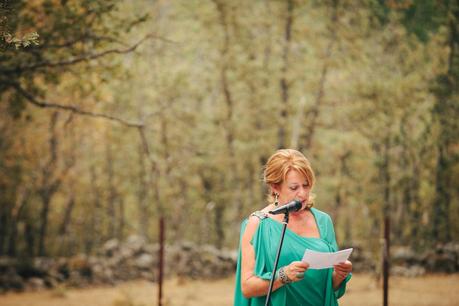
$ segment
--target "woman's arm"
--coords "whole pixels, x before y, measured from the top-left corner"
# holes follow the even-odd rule
[[[261,279],[255,275],[255,250],[250,242],[259,224],[259,219],[256,217],[250,217],[241,241],[241,288],[243,295],[247,298],[266,295],[269,288],[269,280]],[[285,267],[285,273],[291,281],[300,281],[303,277],[299,278],[296,276],[298,273],[305,272],[308,267],[308,263],[296,262],[292,262],[291,264]],[[280,278],[276,278],[273,285],[273,292],[284,285]]]
[[[337,290],[340,286],[349,273],[352,272],[352,263],[347,260],[347,261],[334,266],[334,270],[332,276],[332,281],[334,290]],[[327,236],[326,240],[330,242],[332,246],[333,251],[338,251],[338,246],[336,241],[336,237],[334,229],[333,223],[329,215],[326,215],[327,219],[326,224],[326,228]]]
[[[260,222],[258,218],[252,215],[249,219],[241,241],[241,288],[243,295],[247,298],[266,295],[269,287],[269,281],[260,278],[254,275],[255,261],[255,254],[253,246],[250,242]],[[273,291],[274,291],[283,285],[280,279],[276,279],[273,285]]]
[[[352,264],[348,259],[347,261],[334,266],[333,276],[332,278],[333,286],[334,290],[338,289],[341,284],[343,281],[352,270]]]

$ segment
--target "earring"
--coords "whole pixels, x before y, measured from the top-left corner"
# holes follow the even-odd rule
[[[277,207],[279,204],[278,199],[279,195],[280,194],[276,193],[273,195],[275,196],[274,201],[274,205]]]

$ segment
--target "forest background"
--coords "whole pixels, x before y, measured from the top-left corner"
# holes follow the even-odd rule
[[[240,222],[247,214],[266,205],[266,189],[262,181],[262,167],[275,149],[287,147],[301,150],[311,161],[317,177],[315,206],[333,216],[340,245],[358,245],[379,255],[383,216],[392,218],[392,242],[422,250],[442,242],[459,241],[459,167],[459,2],[450,0],[400,1],[365,0],[283,1],[202,0],[146,1],[2,0],[0,10],[0,255],[29,258],[36,256],[68,256],[80,253],[91,254],[111,237],[122,240],[132,233],[142,235],[152,242],[157,241],[158,216],[166,216],[167,242],[189,241],[233,249],[237,248]]]

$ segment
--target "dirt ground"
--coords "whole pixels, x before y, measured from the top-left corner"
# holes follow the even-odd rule
[[[157,306],[157,285],[144,281],[136,281],[122,284],[112,287],[96,287],[81,289],[73,289],[61,288],[23,293],[9,293],[0,295],[0,306],[87,306]],[[459,274],[452,275],[432,275],[416,278],[410,278],[392,277],[390,281],[389,305],[400,306],[421,306],[425,305],[446,306],[459,305]],[[223,305],[232,306],[234,277],[216,281],[187,281],[175,279],[168,280],[164,285],[165,306],[208,306]],[[346,294],[340,301],[341,306],[359,305],[364,306],[382,305],[382,291],[370,275],[362,274],[355,274],[348,285],[348,290]]]

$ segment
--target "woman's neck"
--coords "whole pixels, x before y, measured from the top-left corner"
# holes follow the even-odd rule
[[[302,210],[295,212],[291,212],[290,215],[290,219],[298,221],[303,220],[309,216],[309,210],[300,209]]]

